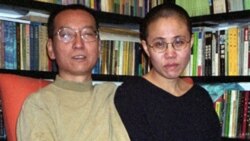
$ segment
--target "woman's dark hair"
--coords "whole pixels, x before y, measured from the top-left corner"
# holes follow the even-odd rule
[[[47,22],[48,27],[47,30],[48,36],[49,38],[53,38],[54,30],[54,21],[57,15],[64,11],[69,10],[82,10],[87,12],[91,15],[92,15],[95,20],[96,24],[96,28],[98,29],[98,22],[96,17],[95,14],[94,10],[91,9],[84,6],[85,5],[75,4],[70,4],[72,5],[61,6],[58,8],[57,8],[52,12],[51,13],[48,19],[48,24]]]
[[[141,40],[146,40],[146,39],[148,35],[148,26],[154,21],[160,18],[165,17],[179,16],[181,18],[185,21],[187,26],[190,33],[191,35],[192,33],[192,29],[190,16],[188,14],[186,10],[179,6],[175,4],[171,3],[166,3],[157,6],[151,9],[146,15],[141,24],[140,29],[140,36]]]

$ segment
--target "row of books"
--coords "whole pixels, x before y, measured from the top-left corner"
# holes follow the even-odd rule
[[[139,43],[129,41],[111,40],[102,40],[101,43],[101,51],[100,56],[98,62],[93,71],[94,74],[100,74],[119,75],[123,75],[140,76],[148,72],[149,67],[149,63],[146,56],[145,55],[142,50]]]
[[[96,10],[106,12],[110,12],[120,14],[133,16],[144,17],[145,15],[151,8],[164,2],[164,0],[121,0],[36,0],[36,1],[52,3],[57,4],[65,5],[72,4],[76,4],[76,3],[85,5],[86,6]]]
[[[237,76],[241,75],[248,76],[250,75],[250,52],[249,48],[250,36],[250,26],[249,22],[244,24],[232,25],[228,26],[218,27],[199,27],[193,28],[193,33],[194,41],[191,58],[189,64],[186,69],[183,75],[188,76]]]
[[[194,42],[190,61],[186,69],[183,74],[185,76],[236,76],[241,75],[250,76],[250,49],[249,51],[250,43],[250,23],[245,23],[243,24],[231,25],[220,27],[197,27],[193,28],[193,32]],[[4,69],[25,70],[52,71],[53,67],[50,60],[48,58],[46,52],[47,30],[47,26],[40,23],[27,21],[23,22],[0,20],[0,68]],[[127,44],[125,41],[133,42],[130,48],[133,51],[129,54],[134,54],[134,58],[130,60],[130,64],[138,62],[136,58],[140,58],[140,55],[135,55],[138,47],[134,43],[139,43],[139,35],[138,31],[128,30],[129,29],[121,30],[114,27],[113,29],[104,27],[100,29],[100,33],[103,49],[111,50],[114,48],[126,48]],[[140,75],[145,73],[148,66],[143,67],[143,73],[135,71],[114,72],[107,69],[100,69],[101,63],[105,62],[103,56],[100,56],[99,64],[99,68],[94,71],[95,73],[106,74],[131,75]],[[103,32],[117,32],[107,35],[103,34]],[[105,43],[104,41],[118,41],[114,43]],[[103,44],[112,44],[113,47],[107,47]],[[103,63],[111,68],[115,65]],[[115,61],[115,60],[106,59],[106,60]],[[118,37],[122,35],[123,33],[123,37]],[[128,35],[132,33],[132,36]],[[120,66],[122,64],[116,64]]]
[[[224,13],[238,11],[249,10],[250,8],[250,0],[187,0],[176,0],[176,4],[177,4],[185,8],[191,16],[198,16],[214,14],[220,13]]]
[[[56,65],[52,62],[48,58],[46,50],[47,34],[47,26],[36,22],[29,22],[25,23],[13,21],[0,20],[0,68],[3,69],[19,70],[50,71],[56,71]],[[138,31],[130,31],[126,29],[107,28],[101,27],[100,29],[101,47],[101,51],[99,59],[97,64],[93,72],[95,74],[101,74],[124,75],[141,75],[147,72],[147,61],[145,55],[143,54],[140,46],[138,37],[139,35]]]
[[[225,137],[233,138],[246,139],[250,139],[250,92],[249,90],[245,91],[233,90],[226,90],[222,96],[214,103],[215,109],[221,122],[222,130],[222,136]]]
[[[47,32],[47,26],[39,23],[26,21],[26,23],[22,22],[8,21],[4,20],[0,20],[0,68],[4,69],[23,70],[30,70],[51,71],[50,62],[47,56],[46,50]]]

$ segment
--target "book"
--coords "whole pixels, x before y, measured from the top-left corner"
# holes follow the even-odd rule
[[[204,62],[205,61],[204,54],[205,56],[204,49],[204,45],[205,41],[204,40],[205,36],[204,35],[204,31],[207,30],[206,27],[201,27],[201,28],[198,32],[198,45],[197,49],[198,47],[197,56],[197,67],[198,71],[197,69],[198,76],[204,76],[204,68],[205,70],[204,65],[205,67]]]
[[[212,48],[213,32],[211,31],[206,31],[204,37],[205,35],[205,51],[204,49],[205,55],[205,69],[204,67],[205,72],[204,75],[207,76],[211,76],[212,74]]]
[[[119,61],[118,62],[118,75],[123,75],[123,54],[124,42],[123,41],[119,41],[119,45],[120,43],[118,50],[118,55],[119,53],[118,58]]]
[[[5,50],[4,55],[5,65],[5,69],[10,69],[12,70],[17,69],[17,62],[16,56],[17,58],[16,49],[16,27],[15,22],[9,21],[5,21],[3,22],[4,32],[4,52]]]
[[[47,50],[46,45],[48,36],[47,38],[47,26],[42,24],[39,26],[38,27],[38,33],[39,31],[38,35],[39,39],[38,37],[38,54],[39,52],[38,59],[39,60],[38,69],[40,71],[50,71],[49,68],[50,61],[47,54]]]
[[[228,57],[227,61],[228,63],[228,76],[234,76],[239,75],[239,67],[238,56],[239,52],[238,48],[239,44],[238,42],[239,36],[238,26],[232,26],[234,27],[229,27],[228,30]]]
[[[223,95],[219,97],[214,103],[214,107],[219,119],[221,126],[223,123],[223,108],[224,110],[223,104],[224,102]]]
[[[188,13],[191,17],[196,16],[206,15],[210,15],[211,11],[210,10],[210,4],[209,0],[204,1],[198,0],[177,0],[174,2],[178,5],[182,6]]]
[[[4,51],[5,53],[4,48],[4,39],[5,41],[4,36],[4,32],[3,21],[0,20],[0,68],[3,69],[5,68],[4,63],[5,65],[4,60],[5,56],[4,58]]]
[[[141,59],[142,55],[142,51],[143,53],[142,48],[139,43],[135,43],[134,50],[135,51],[134,56],[135,57],[134,60],[134,75],[137,76],[142,76],[141,60],[143,59]]]
[[[231,94],[231,96],[230,101],[231,99],[230,106],[230,112],[229,110],[230,114],[229,112],[230,116],[229,123],[229,132],[228,137],[234,138],[238,136],[236,136],[237,130],[236,132],[237,127],[238,109],[238,102],[239,98],[238,100],[239,93],[238,95],[238,90],[229,90]]]
[[[194,31],[193,34],[194,39],[193,43],[192,52],[192,66],[190,67],[194,68],[192,70],[192,76],[198,76],[198,70],[197,72],[198,67],[200,68],[200,65],[199,67],[198,64],[198,60],[199,60],[197,56],[198,56],[198,47],[199,47],[198,45],[199,33],[200,35],[199,31]],[[200,70],[201,72],[201,69]]]
[[[219,46],[219,37],[218,30],[215,30],[213,34],[212,43],[212,76],[219,76],[220,68],[220,56],[219,51],[220,53]]]
[[[24,58],[25,62],[24,68],[25,70],[29,70],[31,69],[30,64],[31,60],[30,62],[30,52],[31,54],[30,49],[31,39],[31,35],[33,35],[33,31],[31,34],[30,26],[31,28],[30,24],[25,24],[24,30],[25,30],[23,37],[27,37],[25,38],[23,38],[23,46],[25,51],[23,53]]]
[[[16,23],[16,55],[17,69],[20,70],[21,68],[21,62],[20,62],[21,60],[20,55],[21,57],[20,53],[21,55],[21,40],[20,42],[21,38],[21,29],[20,24],[22,23]]]
[[[222,131],[222,136],[227,137],[229,136],[230,120],[230,115],[231,99],[231,95],[230,91],[225,91],[224,93],[224,97],[225,101],[224,106],[225,107],[223,113],[224,111],[223,124],[222,129],[223,133]]]
[[[55,0],[34,0],[36,1],[48,3],[55,3]]]
[[[241,95],[244,95],[241,97],[245,97],[242,99],[244,100],[243,103],[242,111],[243,111],[242,119],[241,123],[242,121],[241,129],[239,129],[240,131],[239,138],[241,139],[245,139],[246,137],[247,126],[248,110],[249,95],[249,91],[241,91]]]
[[[112,64],[113,68],[112,69],[112,74],[114,75],[118,75],[118,65],[119,59],[118,61],[119,57],[118,51],[119,49],[119,41],[114,41],[113,45],[114,43],[113,47],[113,51],[112,55],[113,53]]]
[[[246,132],[245,139],[250,139],[250,95],[248,100],[247,107],[247,117],[246,124],[247,128],[246,126]],[[250,94],[249,90],[247,93],[248,94]]]
[[[123,70],[122,73],[124,75],[128,75],[128,64],[129,66],[128,62],[128,58],[129,54],[128,56],[129,52],[129,43],[126,41],[124,41],[124,42],[123,46],[124,44],[123,49],[123,64],[122,62],[123,66]]]
[[[243,9],[246,10],[250,10],[250,0],[243,0]]]
[[[43,23],[47,23],[48,21],[49,13],[47,12],[37,12],[33,10],[30,10],[26,15],[21,18],[23,20],[31,21],[34,22]]]
[[[248,69],[248,65],[249,57],[248,59],[249,55],[248,57],[249,47],[249,31],[250,33],[249,29],[249,25],[245,25],[247,26],[243,26],[242,29],[242,38],[240,38],[244,41],[240,42],[244,44],[242,45],[243,47],[241,50],[240,55],[241,53],[240,57],[241,55],[241,60],[240,62],[242,67],[240,67],[242,71],[241,71],[242,73],[241,74],[245,76],[249,75],[248,72],[249,74]]]
[[[225,63],[226,65],[225,61],[226,61],[225,55],[227,46],[226,42],[227,40],[226,29],[219,29],[218,33],[219,35],[218,34],[219,38],[219,42],[218,40],[219,44],[219,75],[221,76],[225,76],[226,72],[226,67]]]
[[[108,54],[107,55],[108,49],[108,41],[104,40],[102,40],[101,43],[101,61],[100,59],[101,65],[101,72],[99,73],[103,74],[107,74],[108,72],[107,56]]]
[[[228,12],[227,11],[226,8],[227,10],[226,4],[226,0],[213,0],[212,3],[213,10],[213,14],[224,13]]]
[[[243,10],[243,0],[227,0],[227,4],[228,8],[227,6],[228,10],[226,11],[230,12],[241,11]]]

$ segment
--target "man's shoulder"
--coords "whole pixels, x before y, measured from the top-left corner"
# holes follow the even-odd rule
[[[34,92],[29,95],[25,100],[26,101],[28,101],[33,102],[34,100],[34,102],[39,101],[43,100],[42,99],[42,97],[46,96],[43,94],[48,93],[49,90],[50,92],[51,86],[54,84],[52,83],[50,84],[47,85],[47,86],[39,88],[40,89],[36,89],[38,90]]]
[[[100,91],[115,91],[117,87],[117,85],[113,82],[100,82],[102,83],[97,83],[94,85],[94,89]]]
[[[118,86],[113,82],[97,82],[99,83],[95,83],[94,86],[96,88],[115,88]]]

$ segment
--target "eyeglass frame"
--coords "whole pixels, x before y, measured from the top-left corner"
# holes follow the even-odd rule
[[[85,42],[92,42],[96,41],[99,37],[99,33],[98,30],[96,30],[90,27],[84,27],[80,29],[75,29],[68,27],[62,27],[58,29],[56,33],[54,33],[54,36],[57,36],[58,40],[65,42],[63,43],[68,43],[73,41],[73,39],[74,41],[77,35],[77,33],[81,33],[80,34],[81,39]],[[64,29],[68,29],[74,32],[71,33],[75,33],[71,35],[73,35],[72,39],[68,40],[70,41],[65,41],[65,39],[62,39],[64,38],[60,36],[60,32]],[[90,29],[93,30],[96,35],[95,36],[95,40],[91,40],[91,41],[86,40],[86,35],[88,34],[81,35],[82,33],[80,32],[84,32],[82,31],[86,29]]]
[[[164,48],[161,50],[156,50],[156,47],[154,45],[150,44],[146,41],[146,44],[156,52],[160,53],[165,52],[168,48],[168,44],[172,44],[171,45],[175,51],[179,51],[187,47],[187,46],[191,41],[191,40],[190,38],[187,42],[186,38],[185,40],[183,40],[185,44],[182,45],[185,46],[179,49],[178,50],[174,44],[174,43],[178,42],[178,37],[173,38],[176,39],[170,43],[164,41],[160,38],[162,41],[163,44],[164,42]]]

